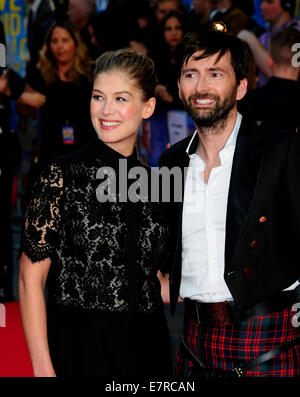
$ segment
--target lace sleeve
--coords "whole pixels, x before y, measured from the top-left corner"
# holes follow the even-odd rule
[[[57,243],[58,237],[58,232],[61,220],[60,203],[63,191],[63,177],[61,169],[57,164],[50,164],[41,174],[34,186],[26,209],[22,237],[20,253],[23,252],[34,262],[40,261],[51,256]]]

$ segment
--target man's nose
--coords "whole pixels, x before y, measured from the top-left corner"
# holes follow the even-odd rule
[[[207,90],[209,87],[209,83],[206,77],[204,76],[199,76],[199,77],[196,83],[196,90],[198,93],[205,92],[203,91],[207,92]]]

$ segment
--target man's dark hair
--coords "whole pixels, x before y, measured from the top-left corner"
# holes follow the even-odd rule
[[[231,57],[231,63],[235,73],[237,84],[243,79],[248,76],[249,68],[249,64],[251,57],[251,52],[246,42],[230,34],[216,30],[211,26],[207,27],[203,27],[188,33],[183,38],[180,48],[178,77],[180,78],[182,66],[188,62],[191,56],[192,56],[199,51],[204,51],[201,55],[194,58],[196,60],[200,60],[218,54],[217,63],[229,50]]]

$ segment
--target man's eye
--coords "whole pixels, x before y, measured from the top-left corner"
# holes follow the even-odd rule
[[[211,75],[216,78],[221,77],[222,77],[221,73],[215,72]]]
[[[191,78],[195,77],[195,74],[193,73],[186,73],[185,76],[187,78]]]

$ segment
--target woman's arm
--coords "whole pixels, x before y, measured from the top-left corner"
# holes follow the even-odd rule
[[[33,368],[34,376],[39,377],[55,377],[56,375],[51,360],[48,343],[47,334],[47,324],[46,307],[44,293],[45,285],[51,262],[50,258],[34,263],[24,253],[21,255],[19,279],[19,300],[24,331],[30,355]]]
[[[268,56],[268,52],[263,46],[260,42],[258,38],[250,31],[246,30],[241,30],[237,35],[240,39],[244,40],[248,45],[252,53],[257,65],[263,74],[269,79],[272,75],[272,71],[267,61]]]
[[[38,108],[44,105],[46,101],[46,96],[35,90],[28,84],[27,83],[23,92],[19,97],[18,102],[21,104],[31,106],[35,108]]]

